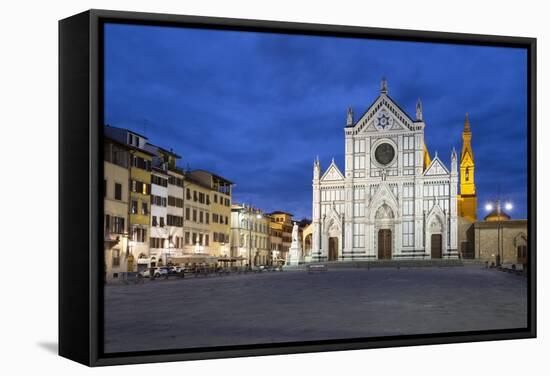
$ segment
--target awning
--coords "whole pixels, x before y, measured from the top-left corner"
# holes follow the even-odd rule
[[[178,256],[172,256],[171,259],[172,263],[178,264],[183,263],[201,263],[214,264],[218,261],[218,257],[202,254],[185,254]]]

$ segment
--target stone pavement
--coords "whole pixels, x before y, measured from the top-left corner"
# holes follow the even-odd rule
[[[134,351],[245,344],[316,340],[512,328],[525,327],[527,322],[527,279],[523,277],[472,266],[446,268],[356,269],[336,269],[323,273],[309,274],[303,271],[276,272],[178,280],[158,280],[135,285],[105,285],[105,352]]]

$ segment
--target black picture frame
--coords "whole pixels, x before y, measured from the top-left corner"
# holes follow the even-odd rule
[[[536,59],[536,39],[531,38],[344,26],[176,15],[102,10],[90,10],[59,21],[59,355],[89,366],[100,366],[120,364],[266,355],[421,345],[528,338],[536,338]],[[254,345],[113,354],[106,354],[102,352],[103,257],[101,240],[103,235],[100,223],[102,216],[102,130],[103,76],[102,25],[106,22],[157,25],[188,26],[224,30],[246,30],[308,35],[324,35],[376,39],[526,48],[528,53],[528,187],[529,272],[528,277],[528,327],[523,329],[399,336],[348,340],[335,340]]]

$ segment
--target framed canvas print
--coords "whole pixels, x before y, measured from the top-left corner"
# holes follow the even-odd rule
[[[524,338],[536,337],[536,208],[535,204],[536,40],[531,38],[463,34],[95,10],[90,10],[59,22],[59,122],[60,204],[59,354],[90,366]]]

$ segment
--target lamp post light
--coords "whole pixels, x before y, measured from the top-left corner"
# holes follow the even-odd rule
[[[501,235],[501,231],[502,223],[501,225],[502,217],[502,203],[500,199],[496,199],[494,204],[490,202],[485,205],[485,209],[487,212],[491,212],[495,209],[497,216],[497,254],[496,267],[501,267],[504,255],[503,243],[501,247],[501,244],[504,240]],[[504,209],[508,211],[513,210],[513,204],[507,200],[504,204]]]

